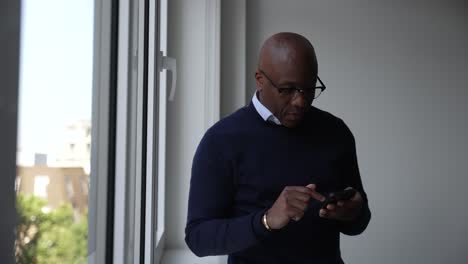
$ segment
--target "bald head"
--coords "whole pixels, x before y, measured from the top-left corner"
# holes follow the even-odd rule
[[[295,64],[298,66],[305,67],[316,74],[317,68],[317,62],[314,48],[310,42],[304,37],[298,34],[289,32],[282,32],[273,35],[265,41],[260,51],[258,67],[264,70],[277,72],[277,66]]]
[[[310,96],[310,91],[315,91],[318,70],[316,57],[314,49],[311,43],[304,37],[295,33],[282,32],[274,35],[267,39],[260,50],[258,68],[255,74],[258,97],[262,104],[268,108],[274,116],[278,118],[283,125],[287,127],[295,127],[300,123],[304,116],[305,111],[309,108],[313,100],[313,97],[302,95],[287,98],[284,93],[280,94],[279,89],[286,89],[291,91],[292,87],[299,87],[308,91]]]

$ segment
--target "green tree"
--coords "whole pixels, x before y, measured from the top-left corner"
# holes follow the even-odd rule
[[[65,204],[49,212],[44,210],[47,203],[45,200],[34,196],[27,196],[22,194],[18,194],[17,199],[17,207],[19,218],[19,223],[17,228],[16,251],[16,263],[31,263],[35,264],[50,263],[86,263],[87,243],[87,213],[78,221],[74,221],[74,214],[73,209],[70,204]]]

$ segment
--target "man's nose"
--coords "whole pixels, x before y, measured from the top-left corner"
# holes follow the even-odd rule
[[[306,94],[302,92],[296,90],[296,91],[292,99],[291,104],[296,107],[301,108],[305,108],[308,103],[308,100]]]

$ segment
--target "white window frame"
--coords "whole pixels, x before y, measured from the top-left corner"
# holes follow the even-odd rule
[[[102,0],[95,3],[95,47],[93,105],[93,114],[92,173],[90,199],[89,263],[160,263],[164,246],[164,201],[166,97],[165,84],[165,74],[160,74],[163,62],[160,46],[166,47],[167,25],[167,1],[151,0]],[[165,19],[163,29],[159,19],[163,11]],[[164,42],[160,41],[160,31],[165,33]],[[111,111],[115,112],[115,120],[112,119]],[[115,138],[111,138],[112,131],[115,131]],[[110,98],[114,91],[114,101]]]
[[[115,163],[113,155],[115,143],[112,134],[116,124],[113,118],[115,111],[115,103],[113,98],[115,94],[115,76],[114,69],[116,44],[115,46],[113,29],[117,14],[118,1],[108,0],[96,0],[94,7],[94,48],[93,71],[92,114],[92,128],[90,188],[89,194],[88,239],[88,263],[93,264],[112,262],[111,251],[112,235],[111,231],[113,216],[109,215],[112,211],[114,198],[109,199],[114,190],[113,185],[114,177],[112,168]]]

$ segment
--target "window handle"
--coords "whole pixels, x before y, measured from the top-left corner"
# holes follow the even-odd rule
[[[171,84],[171,88],[168,101],[174,101],[175,92],[176,92],[177,72],[176,59],[171,57],[165,56],[164,57],[162,51],[160,51],[161,64],[160,71],[164,70],[165,69],[171,72],[171,77],[172,77],[170,81]]]

